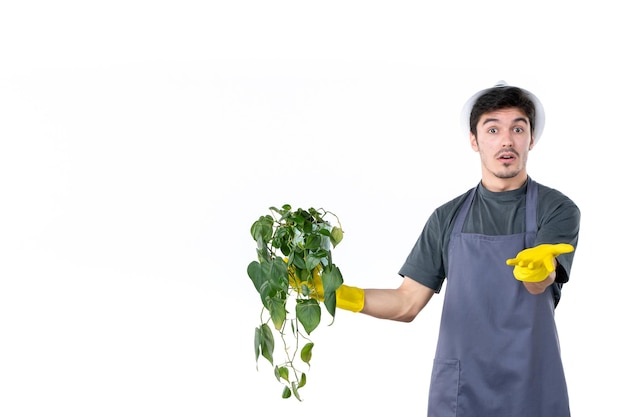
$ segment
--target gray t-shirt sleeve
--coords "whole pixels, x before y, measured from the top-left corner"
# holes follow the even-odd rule
[[[442,235],[437,218],[439,212],[435,211],[428,220],[422,232],[399,272],[401,276],[410,278],[439,293],[441,289],[446,276],[445,271],[443,257],[443,244]]]
[[[565,243],[570,244],[576,248],[578,241],[580,218],[580,211],[573,201],[558,191],[544,186],[540,191],[539,198],[543,197],[543,201],[538,212],[538,233],[535,242],[535,246],[542,244],[550,244]],[[557,270],[557,283],[564,283],[568,281],[574,257],[574,252],[560,255],[556,258],[560,266]]]
[[[399,271],[399,275],[413,279],[438,293],[440,292],[447,274],[447,252],[451,229],[459,208],[471,190],[437,208],[431,215],[427,221],[422,232]]]

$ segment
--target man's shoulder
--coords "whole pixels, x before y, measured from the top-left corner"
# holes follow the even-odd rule
[[[536,182],[538,187],[538,193],[540,201],[556,201],[571,204],[575,206],[573,200],[561,191],[555,188]]]
[[[556,216],[579,220],[581,215],[579,208],[573,200],[558,189],[538,183],[538,208],[540,217],[553,218]]]
[[[442,204],[434,211],[441,216],[442,215],[447,215],[455,213],[460,207],[469,195],[475,188],[475,186]]]

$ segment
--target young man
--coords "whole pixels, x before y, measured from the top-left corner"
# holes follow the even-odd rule
[[[580,214],[578,207],[561,192],[535,182],[527,174],[526,163],[529,152],[537,144],[543,130],[544,112],[540,101],[528,91],[502,83],[477,93],[467,103],[463,112],[471,147],[479,154],[481,163],[481,181],[476,187],[442,205],[433,212],[399,272],[405,279],[397,289],[361,289],[344,285],[336,291],[338,307],[380,318],[411,322],[447,280],[439,338],[432,372],[428,411],[428,417],[466,416],[483,417],[570,417],[567,389],[562,365],[554,316],[563,283],[568,281],[579,230]]]

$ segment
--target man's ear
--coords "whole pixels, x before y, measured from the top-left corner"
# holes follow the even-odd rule
[[[473,150],[477,152],[479,151],[479,148],[476,136],[472,133],[470,131],[469,135],[470,143]]]
[[[531,150],[534,148],[535,142],[534,140],[534,136],[531,136],[531,140],[529,146],[529,150]]]

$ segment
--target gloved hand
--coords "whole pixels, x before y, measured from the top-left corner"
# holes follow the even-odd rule
[[[547,278],[549,274],[553,272],[555,268],[553,260],[557,256],[564,253],[573,252],[574,248],[571,244],[542,244],[535,247],[526,249],[519,252],[515,258],[505,260],[506,264],[514,267],[513,273],[516,279],[527,282],[540,282]]]
[[[364,306],[364,290],[360,288],[348,286],[343,284],[335,291],[336,301],[336,307],[354,312],[360,312]],[[324,302],[324,291],[320,273],[322,269],[321,265],[318,265],[313,272],[313,284],[314,288],[310,288],[309,282],[303,282],[295,275],[295,268],[293,265],[288,267],[289,284],[299,292],[302,292],[302,287],[306,285],[309,290],[309,296],[321,302]]]
[[[313,272],[313,282],[314,288],[311,289],[309,281],[302,282],[299,277],[296,276],[296,271],[295,266],[292,265],[288,267],[288,274],[289,282],[290,286],[294,288],[297,292],[302,293],[303,291],[303,286],[307,288],[307,295],[319,301],[323,301],[323,296],[324,292],[323,288],[323,284],[321,280],[320,273],[322,269],[322,265],[318,265]],[[289,262],[286,258],[284,262]]]

